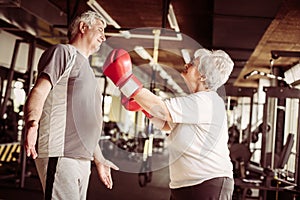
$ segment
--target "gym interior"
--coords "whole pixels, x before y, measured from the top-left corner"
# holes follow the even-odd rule
[[[0,199],[43,199],[42,190],[33,159],[26,157],[23,146],[24,138],[24,118],[23,107],[26,99],[37,78],[37,63],[44,50],[54,44],[67,43],[67,28],[73,16],[86,10],[93,10],[100,13],[107,21],[105,32],[106,40],[102,45],[100,50],[89,58],[94,73],[101,86],[103,122],[103,128],[99,144],[105,157],[121,166],[119,171],[112,171],[114,186],[112,190],[106,189],[99,179],[93,163],[87,199],[170,200],[168,161],[168,154],[166,150],[166,138],[170,133],[154,128],[142,112],[134,112],[124,109],[120,102],[120,93],[110,80],[103,75],[102,67],[108,53],[115,48],[124,48],[129,52],[133,63],[133,72],[142,81],[144,86],[163,99],[187,94],[187,87],[179,72],[191,59],[195,50],[201,47],[212,49],[221,49],[228,52],[234,62],[234,69],[225,85],[218,90],[225,103],[228,121],[228,146],[233,167],[235,185],[232,199],[287,200],[300,199],[300,105],[300,1],[296,0],[223,0],[200,0],[196,1],[164,0],[159,1],[137,0],[124,1],[118,0],[0,0],[0,161]]]

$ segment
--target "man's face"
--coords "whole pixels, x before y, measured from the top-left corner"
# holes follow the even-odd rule
[[[106,40],[104,32],[104,26],[101,20],[97,20],[97,22],[89,28],[88,29],[86,33],[88,38],[87,38],[89,46],[90,52],[94,53],[98,51],[99,50],[102,43],[102,42]]]

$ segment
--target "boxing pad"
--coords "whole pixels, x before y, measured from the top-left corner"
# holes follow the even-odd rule
[[[103,66],[103,73],[112,80],[112,81],[120,90],[125,96],[129,98],[135,96],[142,87],[143,87],[141,83],[137,78],[132,72],[132,64],[130,56],[125,50],[121,49],[115,49],[110,52]]]

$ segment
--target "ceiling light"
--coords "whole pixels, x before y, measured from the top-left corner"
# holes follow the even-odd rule
[[[120,31],[120,33],[124,38],[129,39],[131,38],[131,33],[128,31]]]
[[[288,84],[291,84],[299,80],[300,80],[300,65],[299,63],[295,65],[291,68],[285,72],[284,73],[285,79]]]
[[[180,31],[177,21],[174,11],[172,4],[170,4],[169,7],[168,20],[171,28],[175,30],[176,32],[180,32]]]
[[[254,75],[259,74],[260,73],[256,70],[254,70],[250,72],[245,75],[244,74],[244,79],[247,79]]]
[[[181,53],[185,63],[190,63],[191,60],[190,55],[187,49],[181,49]]]
[[[252,71],[251,72],[246,74],[244,77],[244,79],[247,79],[251,77],[251,76],[258,75],[264,76],[272,79],[276,79],[281,81],[285,81],[286,83],[286,79],[280,76],[276,76],[276,75],[270,73],[266,73],[261,71],[254,70]]]
[[[116,21],[112,19],[110,15],[98,4],[96,0],[91,0],[87,1],[87,3],[92,9],[100,14],[105,20],[108,25],[112,25],[113,26],[117,29],[120,29],[121,28],[117,23]]]
[[[140,46],[136,46],[135,45],[134,50],[139,56],[145,60],[148,60],[153,61],[153,59],[151,55],[143,48],[145,47]]]
[[[154,35],[140,34],[136,34],[132,33],[129,31],[119,31],[119,33],[115,33],[107,32],[105,34],[106,36],[117,37],[123,37],[127,39],[133,38],[144,39],[151,39],[151,40],[155,38],[155,36]],[[182,36],[179,32],[178,34],[177,32],[176,37],[172,36],[164,36],[160,35],[159,38],[160,40],[177,41],[182,41]]]

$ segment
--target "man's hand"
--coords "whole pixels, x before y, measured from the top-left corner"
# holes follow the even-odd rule
[[[105,160],[103,163],[99,162],[95,162],[96,168],[100,179],[108,189],[112,189],[113,183],[111,173],[111,168],[115,170],[119,170],[119,168],[114,164],[110,161],[109,160]]]
[[[38,122],[33,120],[26,123],[26,138],[24,146],[25,146],[26,154],[29,158],[31,155],[34,160],[37,156],[37,153],[35,147],[37,139]]]

